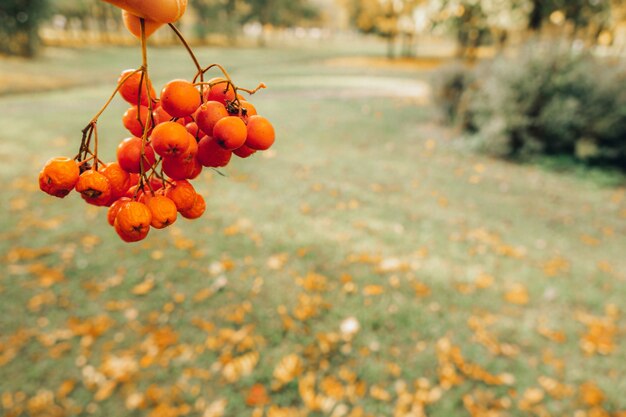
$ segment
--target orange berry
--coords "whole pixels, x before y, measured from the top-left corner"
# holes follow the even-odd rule
[[[162,165],[163,171],[168,177],[174,180],[182,180],[190,178],[194,169],[194,160],[193,158],[187,161],[184,161],[178,158],[164,157],[162,161]]]
[[[152,214],[150,210],[145,204],[135,201],[131,201],[121,206],[115,218],[114,225],[116,231],[121,238],[126,242],[136,242],[142,240],[148,235],[152,219]]]
[[[205,90],[205,101],[216,101],[221,103],[225,105],[229,102],[232,102],[235,98],[235,91],[233,85],[229,83],[226,79],[220,77],[216,77],[208,81],[212,86]],[[204,133],[210,133],[209,131]]]
[[[198,143],[195,137],[188,133],[187,137],[188,143],[188,147],[186,151],[182,154],[178,156],[181,161],[187,163],[195,159],[198,149]]]
[[[183,153],[172,159],[178,159],[182,163],[186,164],[191,162],[195,159],[198,152],[198,143],[195,137],[193,137],[190,132],[187,136],[187,142],[188,146],[187,150]]]
[[[247,117],[253,116],[258,114],[257,111],[256,107],[251,103],[247,101],[241,101],[241,106],[245,114],[243,114]]]
[[[196,158],[202,166],[211,167],[225,167],[229,162],[232,155],[232,151],[222,148],[215,139],[209,136],[204,136],[198,144],[198,152]]]
[[[193,166],[190,173],[188,178],[189,180],[197,178],[199,176],[203,169],[203,167],[197,159],[198,158],[193,158],[192,162]]]
[[[108,179],[111,186],[111,197],[110,204],[125,194],[130,186],[130,174],[126,171],[116,162],[112,162],[101,167],[98,171]]]
[[[244,120],[248,120],[246,119],[251,116],[257,115],[257,111],[254,105],[251,103],[244,100],[240,100],[240,106],[242,110],[241,115],[244,119]],[[239,115],[239,111],[235,111],[232,115]]]
[[[219,144],[224,148],[228,150],[233,150],[238,148],[246,142],[247,130],[245,123],[237,116],[229,116],[219,120],[214,127],[212,135]]]
[[[244,144],[239,148],[233,151],[234,154],[241,158],[247,158],[253,154],[257,151],[249,147]]]
[[[225,107],[222,103],[215,101],[208,101],[200,106],[195,116],[195,118],[198,128],[204,132],[204,134],[211,135],[215,124],[221,119],[229,115]]]
[[[196,139],[201,135],[200,130],[198,126],[195,122],[190,122],[185,125],[185,127],[190,134]]]
[[[138,184],[134,184],[136,185],[131,185],[125,194],[124,197],[128,197],[129,198],[134,199],[136,193],[138,189]]]
[[[158,107],[154,108],[153,112],[153,116],[155,124],[156,125],[173,120],[173,116],[168,113],[164,110],[162,106],[159,105]]]
[[[135,201],[137,201],[147,205],[147,203],[150,199],[154,197],[155,195],[150,189],[147,185],[146,185],[143,190],[140,190],[137,194]]]
[[[111,186],[107,177],[95,170],[88,170],[80,175],[75,187],[82,197],[87,203],[99,206],[104,206],[108,204],[111,198]]]
[[[64,198],[75,186],[79,178],[80,170],[77,162],[72,159],[64,157],[59,157],[48,160],[39,175],[39,185],[41,190],[55,197]]]
[[[136,105],[128,109],[124,114],[122,118],[123,125],[128,129],[131,134],[138,137],[142,137],[144,132],[144,126],[148,123],[148,134],[152,124],[152,121],[150,115],[150,111],[148,107],[144,106],[140,106],[139,114],[140,116],[140,121],[138,118],[138,111]]]
[[[197,219],[203,215],[206,209],[206,203],[202,195],[198,194],[196,199],[192,207],[186,210],[180,211],[180,214],[184,217],[188,219]]]
[[[139,182],[140,175],[137,173],[131,173],[129,174],[130,180],[129,187],[131,187],[137,185]]]
[[[126,197],[122,197],[112,203],[107,213],[107,218],[108,222],[112,227],[114,224],[114,222],[117,215],[122,206],[127,203],[131,201],[132,201],[131,198]]]
[[[179,212],[181,211],[190,209],[193,205],[198,194],[196,192],[192,185],[188,181],[184,180],[176,181],[175,180],[174,184],[168,187],[165,192],[165,196],[171,199],[175,204]]]
[[[174,80],[167,83],[161,92],[161,107],[168,113],[175,117],[183,117],[191,115],[197,110],[201,103],[201,98],[199,92],[193,84],[184,80]]]
[[[143,162],[141,157],[142,145],[142,139],[137,137],[132,137],[123,140],[118,146],[117,151],[117,159],[120,166],[126,171],[130,173],[140,173],[143,166],[144,172],[148,171],[156,162],[153,148],[148,144],[143,145],[144,153]]]
[[[157,154],[164,157],[177,157],[185,153],[189,146],[188,132],[185,127],[178,123],[174,122],[165,122],[158,125],[154,128],[150,137],[152,147]]]
[[[177,208],[174,202],[170,199],[164,196],[156,196],[149,199],[146,204],[152,214],[151,226],[157,229],[162,229],[174,223],[177,218]]]
[[[121,96],[129,103],[135,107],[139,101],[139,87],[141,81],[141,99],[140,104],[147,107],[149,103],[147,85],[150,89],[150,98],[156,98],[156,93],[150,81],[144,76],[142,82],[142,76],[141,72],[137,72],[129,77],[121,86],[119,90]],[[117,82],[121,82],[126,76],[134,71],[129,69],[122,72]]]
[[[244,145],[256,150],[265,150],[271,147],[275,140],[275,132],[273,126],[267,119],[261,116],[256,115],[248,118],[247,129],[247,138]]]
[[[192,135],[190,133],[188,136],[188,140],[189,146],[187,151],[186,154],[190,154],[194,156],[197,154],[198,148],[198,139]]]

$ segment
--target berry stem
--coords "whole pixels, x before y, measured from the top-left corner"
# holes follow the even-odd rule
[[[93,133],[94,127],[96,123],[92,121],[82,130],[82,135],[81,144],[79,148],[79,152],[74,159],[80,162],[84,159],[90,154],[93,155],[90,149],[90,145],[91,139]]]
[[[252,95],[259,91],[259,90],[267,88],[266,84],[262,82],[255,88],[250,90],[251,89],[247,89],[239,87],[235,87],[235,90],[238,91],[242,91]]]
[[[82,136],[81,143],[78,154],[74,159],[78,160],[80,162],[90,154],[95,156],[96,164],[100,161],[97,157],[97,130],[96,133],[96,146],[94,154],[90,150],[90,146],[92,135],[97,128],[96,127],[98,119],[110,104],[124,83],[132,76],[138,72],[143,71],[143,68],[139,68],[128,74],[119,81],[115,89],[109,98],[87,125],[82,130]]]
[[[93,155],[85,159],[78,163],[79,167],[87,163],[95,158],[95,156]]]
[[[230,76],[226,70],[222,65],[216,63],[210,65],[205,68],[201,69],[198,74],[194,77],[193,82],[195,83],[200,75],[201,81],[204,74],[213,68],[217,67],[222,73],[229,83],[234,86],[230,77]]]
[[[139,87],[138,114],[140,109],[142,83],[144,78],[148,80],[148,71],[147,48],[145,29],[145,20],[142,18],[140,19],[141,31],[142,66],[141,69],[142,73]],[[147,122],[144,126],[141,142],[140,163],[139,162],[140,170],[140,175],[139,186],[138,186],[134,197],[136,198],[139,190],[143,190],[146,182],[151,189],[149,182],[146,178],[146,173],[144,167],[144,163],[148,161],[145,155],[145,148],[147,140]],[[146,88],[148,96],[149,107],[151,108],[151,100],[149,90],[149,88]],[[147,86],[147,80],[145,85]]]
[[[202,68],[195,54],[184,37],[180,31],[176,26],[171,23],[167,24],[174,32],[188,52],[194,63],[202,80],[203,72]]]
[[[109,98],[102,107],[91,120],[88,126],[98,121],[98,119],[110,104],[121,87],[129,78],[138,72],[143,71],[143,68],[138,68],[131,73],[124,77],[118,84],[116,88]]]
[[[94,145],[94,155],[93,155],[95,159],[94,165],[96,172],[98,169],[98,165],[99,161],[98,156],[98,134],[97,125],[95,122],[93,126],[95,144]]]
[[[195,75],[194,81],[197,77],[199,73],[200,76],[200,80],[204,82],[204,73],[202,72],[202,68],[195,54],[183,35],[177,27],[174,24],[170,23],[167,25],[172,29],[183,45],[189,54],[195,65],[197,70],[196,77]],[[200,93],[202,102],[204,102],[204,90],[203,86],[200,86]]]
[[[141,108],[142,90],[143,84],[146,79],[147,79],[146,74],[145,67],[144,69],[142,65],[142,69],[138,87],[138,97],[136,109],[137,109],[137,114],[136,119],[142,128],[145,127],[141,119]],[[146,82],[147,91],[149,89]],[[149,97],[149,92],[148,95]]]

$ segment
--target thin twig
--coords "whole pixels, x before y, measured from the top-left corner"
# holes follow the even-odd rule
[[[131,73],[124,77],[118,84],[116,88],[107,101],[91,120],[90,123],[91,124],[97,121],[97,120],[106,109],[108,106],[110,104],[121,87],[128,79],[138,72],[142,71],[142,68],[140,68],[135,70]]]
[[[204,81],[204,73],[202,72],[202,68],[195,54],[183,35],[177,27],[174,24],[170,23],[167,25],[172,29],[183,45],[189,54],[195,65],[197,70],[196,76],[194,77],[194,81],[196,80],[199,73],[200,77],[200,81]],[[204,103],[204,90],[201,85],[200,89],[201,99]]]

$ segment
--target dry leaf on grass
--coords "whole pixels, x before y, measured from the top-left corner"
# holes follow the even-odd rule
[[[155,284],[155,280],[153,276],[147,276],[144,281],[136,285],[132,290],[132,294],[137,295],[145,295],[149,293],[154,288]]]

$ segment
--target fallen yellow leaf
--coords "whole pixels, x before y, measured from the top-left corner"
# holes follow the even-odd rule
[[[139,284],[138,284],[133,288],[132,293],[135,295],[145,295],[149,293],[154,287],[155,285],[155,281],[153,276],[148,276],[144,281]]]
[[[528,304],[529,300],[529,295],[526,288],[523,284],[519,284],[519,283],[512,286],[505,294],[505,300],[510,303],[520,305],[524,305]]]
[[[363,295],[367,296],[371,296],[383,294],[384,292],[384,287],[380,285],[368,285],[363,288]]]

